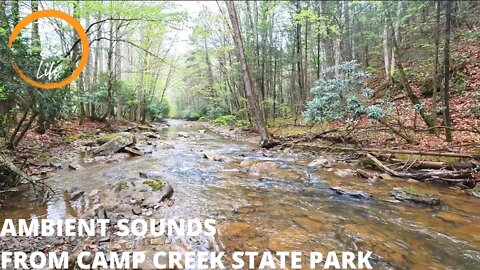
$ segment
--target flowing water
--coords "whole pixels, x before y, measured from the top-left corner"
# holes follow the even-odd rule
[[[138,178],[138,172],[146,172],[150,175],[159,175],[173,186],[175,203],[165,210],[165,216],[171,218],[213,218],[220,224],[217,242],[221,249],[227,250],[316,251],[373,251],[373,260],[378,269],[480,269],[480,200],[446,187],[422,183],[410,183],[400,180],[383,180],[369,181],[351,176],[342,176],[334,170],[355,169],[351,164],[335,164],[334,168],[312,172],[306,166],[313,157],[279,151],[266,156],[254,145],[244,142],[230,140],[211,132],[200,133],[201,126],[193,126],[183,121],[171,121],[171,126],[160,131],[161,138],[174,145],[176,149],[154,150],[151,155],[123,160],[118,163],[84,163],[84,168],[77,171],[62,170],[48,180],[57,192],[54,198],[45,205],[28,202],[28,197],[16,197],[17,206],[1,210],[0,219],[41,217],[53,219],[78,216],[83,210],[83,206],[70,201],[63,191],[72,187],[80,187],[86,190],[99,189],[115,182]],[[411,187],[440,195],[442,202],[439,207],[428,207],[392,202],[388,197],[388,192],[395,187]],[[279,167],[278,178],[261,180],[247,174],[239,164],[244,159],[275,162]],[[342,186],[372,194],[374,199],[366,201],[337,196],[329,190],[329,186]],[[234,158],[236,162],[227,163],[203,159],[204,150]],[[177,132],[187,132],[191,138],[180,138]]]

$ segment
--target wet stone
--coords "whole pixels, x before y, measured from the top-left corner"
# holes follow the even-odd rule
[[[371,199],[372,198],[371,194],[367,193],[367,192],[351,190],[341,187],[330,187],[330,190],[334,191],[337,195],[350,197],[358,199],[367,200]]]
[[[401,201],[410,202],[417,204],[432,205],[438,205],[440,204],[440,200],[439,196],[432,194],[422,193],[418,192],[411,188],[395,188],[390,192],[390,196],[394,197],[396,199]]]

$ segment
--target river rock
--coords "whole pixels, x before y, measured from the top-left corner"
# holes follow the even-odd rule
[[[131,147],[124,147],[122,151],[127,153],[133,156],[142,156],[143,154],[142,152]]]
[[[101,145],[101,146],[94,150],[93,154],[96,155],[103,156],[112,154],[117,152],[123,148],[132,144],[135,143],[135,138],[133,134],[126,132],[121,132],[123,133],[118,133],[114,138],[107,142]]]
[[[354,173],[354,171],[350,169],[338,169],[333,173],[338,176],[342,178],[349,177],[347,176],[352,176]]]
[[[78,170],[82,168],[78,163],[70,163],[68,166],[69,169],[72,170]]]
[[[418,204],[433,205],[439,205],[440,203],[440,199],[438,195],[423,193],[417,192],[410,188],[396,188],[391,191],[390,192],[389,194],[396,199],[402,201],[410,202]]]
[[[156,129],[150,126],[144,125],[138,125],[136,128],[141,131],[152,132],[156,132]]]
[[[278,169],[277,165],[273,162],[268,161],[266,162],[259,162],[251,160],[246,160],[239,164],[243,167],[246,167],[248,171],[250,174],[257,175],[270,174]]]
[[[152,132],[142,132],[144,133],[142,134],[148,138],[154,139],[158,139],[159,138],[158,135]]]
[[[371,199],[372,198],[371,194],[367,193],[367,192],[351,190],[341,187],[330,187],[330,190],[333,190],[337,195],[346,196],[358,199],[367,200]]]
[[[190,135],[186,132],[178,132],[178,136],[181,137],[186,138],[190,138]]]
[[[480,198],[480,183],[477,183],[475,187],[471,190],[471,195],[475,197]]]
[[[70,195],[71,200],[76,200],[78,199],[86,193],[84,191],[79,189],[79,188],[74,187],[69,190],[68,191],[69,197]]]
[[[331,231],[333,228],[331,224],[329,223],[316,221],[311,219],[307,217],[299,217],[294,219],[294,222],[301,227],[306,230],[312,232],[318,233]]]
[[[229,163],[234,161],[234,159],[227,156],[210,152],[205,152],[203,157],[210,160],[224,162]]]
[[[314,160],[308,164],[308,167],[313,169],[328,168],[332,166],[331,162],[328,158],[322,157],[321,157]]]
[[[457,223],[462,224],[460,223],[465,223],[467,220],[467,218],[463,216],[457,214],[445,212],[440,212],[442,213],[437,214],[437,217],[441,219],[446,222]]]
[[[222,237],[233,240],[233,239],[240,238],[252,238],[256,237],[258,233],[256,228],[249,224],[241,222],[234,222],[230,223],[223,223],[219,225],[219,233]]]

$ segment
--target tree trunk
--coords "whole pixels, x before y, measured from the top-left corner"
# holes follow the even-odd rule
[[[384,61],[385,73],[387,80],[390,76],[390,50],[388,42],[388,27],[387,18],[385,15],[385,23],[383,33],[383,41],[384,57]]]
[[[433,125],[435,126],[434,131],[438,135],[440,130],[436,127],[437,125],[437,98],[438,100],[437,94],[438,90],[439,56],[439,38],[440,16],[440,0],[436,0],[436,20],[434,38],[435,40],[434,73],[432,80],[433,84],[432,95],[432,108],[431,106]]]
[[[450,84],[449,86],[450,76],[450,37],[451,15],[451,11],[452,1],[446,1],[446,16],[445,35],[444,58],[444,63],[445,69],[444,74],[445,78],[444,83],[444,103],[445,111],[444,113],[445,121],[446,141],[452,141],[452,122],[450,113],[449,102],[450,98],[449,94]]]
[[[261,137],[261,147],[272,147],[274,144],[272,138],[267,129],[265,123],[264,119],[257,102],[255,90],[253,87],[252,79],[251,78],[248,65],[246,61],[241,34],[239,27],[236,10],[235,7],[235,3],[230,1],[225,1],[228,11],[230,19],[232,26],[233,34],[233,38],[236,45],[238,55],[242,68],[243,78],[247,94],[247,98],[249,110],[252,117],[254,118],[257,129]]]
[[[403,1],[399,1],[398,4],[397,9],[397,13],[396,22],[393,35],[394,35],[397,42],[400,42],[400,31],[401,15],[403,7],[402,2]],[[395,68],[396,64],[395,63],[395,57],[396,51],[394,46],[392,46],[391,55],[391,60],[390,75],[393,75]]]

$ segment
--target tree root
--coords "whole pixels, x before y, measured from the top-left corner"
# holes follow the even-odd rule
[[[2,152],[0,150],[0,165],[2,165],[14,175],[15,179],[13,183],[11,183],[12,186],[16,186],[20,184],[29,184],[32,186],[34,193],[37,198],[46,200],[46,197],[49,197],[48,194],[54,194],[55,192],[51,187],[39,180],[31,177],[16,167],[14,163]]]

